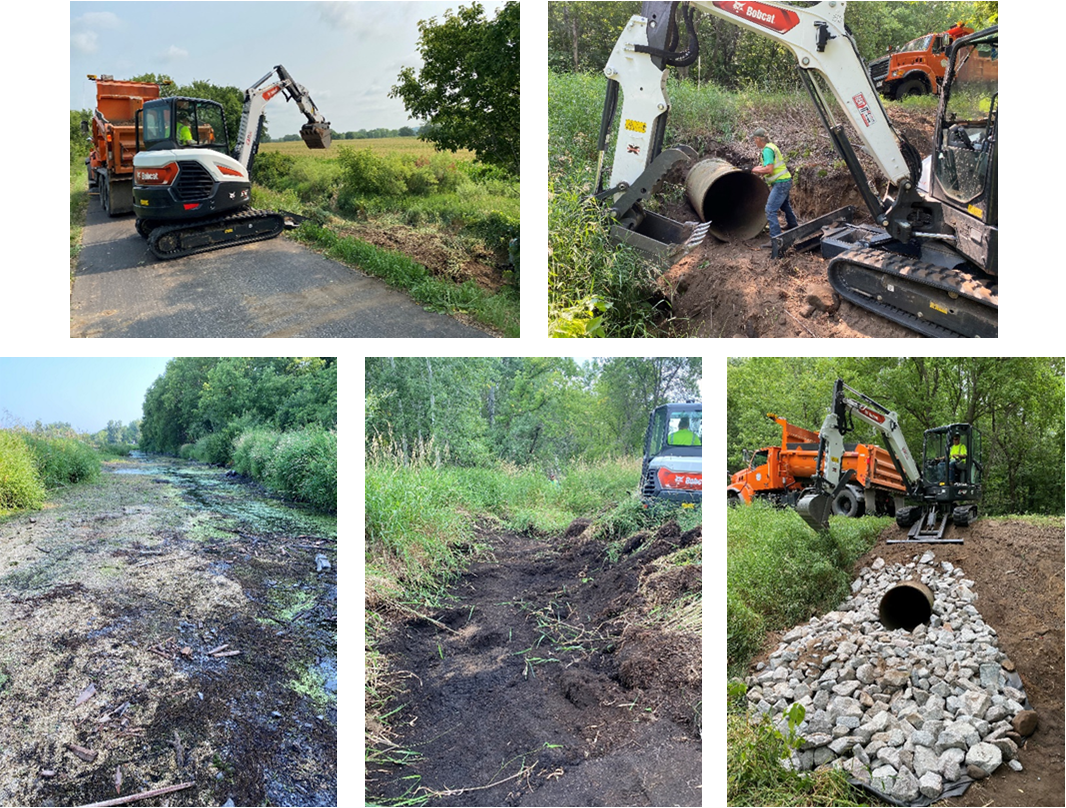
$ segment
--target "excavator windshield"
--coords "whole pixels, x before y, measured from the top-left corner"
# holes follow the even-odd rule
[[[662,453],[665,449],[673,453],[682,447],[695,447],[695,454],[701,454],[702,438],[702,405],[675,404],[662,406],[655,410],[652,417],[647,438],[646,454],[653,456]]]

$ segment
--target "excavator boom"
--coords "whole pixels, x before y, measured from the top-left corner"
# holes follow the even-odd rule
[[[306,145],[311,149],[329,148],[331,141],[330,123],[321,115],[304,86],[296,82],[282,65],[277,65],[246,90],[234,158],[249,170],[258,148],[267,103],[280,92],[289,100],[295,101],[308,122],[301,127],[300,134]],[[276,76],[277,80],[269,82]]]

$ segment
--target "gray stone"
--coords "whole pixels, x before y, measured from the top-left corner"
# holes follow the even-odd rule
[[[968,768],[984,777],[993,766],[1016,758],[1022,738],[1015,730],[1032,731],[1035,714],[1021,716],[1014,727],[1009,721],[1023,711],[1024,691],[1007,686],[996,634],[980,617],[971,583],[956,566],[927,556],[904,565],[879,563],[880,570],[866,569],[856,578],[852,594],[832,612],[788,631],[764,668],[750,676],[748,698],[753,716],[767,715],[776,726],[784,726],[783,712],[796,702],[807,708],[807,719],[799,730],[805,738],[801,750],[787,759],[787,765],[802,772],[827,764],[862,780],[870,778],[869,765],[877,766],[881,790],[906,803],[911,792],[933,801]],[[912,631],[886,631],[876,616],[877,604],[886,589],[903,580],[920,580],[935,593],[934,618]]]

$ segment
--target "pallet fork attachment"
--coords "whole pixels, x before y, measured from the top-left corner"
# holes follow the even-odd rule
[[[780,236],[771,238],[772,251],[771,256],[775,259],[781,258],[787,249],[792,248],[799,252],[812,250],[820,246],[824,229],[845,222],[850,224],[853,220],[855,211],[854,206],[846,206],[830,213],[801,224],[795,228],[783,232]]]
[[[948,508],[941,512],[935,507],[926,508],[921,517],[909,530],[906,539],[887,539],[886,544],[920,544],[927,543],[964,544],[964,539],[955,537],[943,538],[952,517],[952,512]]]

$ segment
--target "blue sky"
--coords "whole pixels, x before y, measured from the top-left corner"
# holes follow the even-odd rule
[[[70,109],[94,109],[95,87],[86,74],[109,74],[120,80],[147,73],[166,74],[180,85],[198,80],[246,89],[276,65],[283,64],[295,80],[306,87],[317,107],[337,132],[400,127],[412,123],[401,101],[387,97],[403,66],[422,67],[417,50],[418,21],[443,17],[446,10],[471,3],[393,0],[389,2],[70,2]],[[278,95],[267,107],[268,132],[275,137],[296,133],[305,120],[295,104]],[[481,3],[490,18],[503,3],[489,0]]]
[[[109,420],[118,420],[126,424],[141,417],[145,392],[154,380],[164,372],[168,358],[0,358],[0,427],[24,426],[30,429],[38,419],[43,423],[67,422],[80,432],[94,433],[106,427]]]

